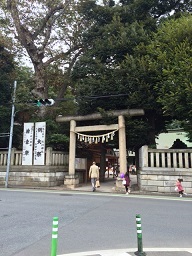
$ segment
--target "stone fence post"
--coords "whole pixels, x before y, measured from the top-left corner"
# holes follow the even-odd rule
[[[52,164],[52,147],[47,147],[46,152],[46,161],[45,165],[47,166],[51,166]]]
[[[148,147],[149,146],[146,145],[142,146],[139,150],[139,166],[142,170],[143,167],[148,167]]]
[[[11,151],[11,165],[14,165],[15,161],[15,154],[16,148],[12,148]]]

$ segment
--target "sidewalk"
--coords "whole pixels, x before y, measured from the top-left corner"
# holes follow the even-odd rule
[[[7,188],[14,189],[25,189],[44,190],[50,190],[55,191],[53,190],[62,191],[75,191],[80,192],[104,193],[121,194],[125,194],[125,190],[123,186],[121,190],[116,190],[116,178],[113,178],[112,175],[110,176],[105,178],[105,181],[103,182],[100,181],[100,187],[95,190],[97,191],[93,192],[92,191],[92,189],[91,182],[80,184],[77,187],[73,188],[68,188],[63,185],[59,186],[51,187],[30,187],[14,186],[10,186]],[[131,195],[158,196],[165,196],[178,197],[178,193],[177,192],[173,193],[164,193],[156,192],[144,191],[140,191],[137,184],[137,175],[130,174],[131,182]],[[192,194],[187,194],[189,195],[182,197],[185,198],[192,198]],[[5,188],[3,187],[0,186],[0,188]]]
[[[118,192],[115,190],[116,184],[116,178],[114,178],[111,176],[110,178],[106,177],[104,182],[100,182],[100,187],[96,189],[96,191],[106,193],[123,193],[124,191],[123,189],[122,192]],[[90,182],[86,183],[88,184],[80,184],[79,187],[74,188],[73,190],[78,191],[83,191],[90,192],[92,191],[92,187]],[[137,176],[135,175],[132,175],[130,176],[131,180],[132,193],[133,191],[138,193],[138,187],[136,191],[135,189],[137,186]]]
[[[131,181],[131,193],[129,194],[152,196],[165,196],[178,197],[178,193],[163,193],[157,192],[143,191],[139,191],[139,189],[137,183],[137,175],[131,175],[133,174],[130,175]],[[94,193],[98,192],[105,193],[124,194],[125,194],[125,190],[123,187],[121,191],[117,191],[116,188],[116,178],[113,178],[112,176],[108,178],[107,179],[106,177],[104,182],[100,182],[100,187],[95,190],[97,191],[92,193]],[[88,192],[92,192],[92,187],[90,182],[89,182],[85,184],[81,184],[77,187],[70,190],[77,191]],[[187,194],[189,195],[182,197],[185,198],[191,198],[192,196],[192,194]],[[69,191],[70,189],[62,187],[61,185],[60,189]]]

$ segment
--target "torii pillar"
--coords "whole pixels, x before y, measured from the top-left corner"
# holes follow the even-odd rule
[[[88,131],[111,130],[118,129],[119,131],[119,156],[120,172],[122,173],[126,173],[127,169],[127,165],[126,144],[126,140],[125,123],[124,116],[139,116],[144,115],[144,110],[142,109],[131,109],[129,110],[125,110],[107,111],[107,114],[114,117],[114,116],[118,116],[118,126],[117,124],[107,125],[85,126],[76,127],[76,121],[82,121],[89,120],[102,119],[102,115],[99,113],[83,116],[68,116],[64,117],[59,115],[56,119],[57,122],[63,122],[70,121],[70,134],[69,157],[69,174],[65,176],[64,184],[68,187],[73,188],[79,184],[79,179],[77,175],[75,175],[75,163],[76,141],[76,132]],[[116,186],[118,186],[118,187],[122,184],[117,180]]]
[[[127,169],[127,162],[126,145],[126,138],[125,125],[125,121],[124,116],[120,115],[122,116],[118,116],[118,120],[119,136],[119,156],[120,172],[122,173],[126,173]]]

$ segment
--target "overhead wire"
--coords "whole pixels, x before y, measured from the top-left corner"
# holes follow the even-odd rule
[[[118,94],[102,95],[97,95],[83,96],[69,97],[59,98],[55,98],[54,101],[64,101],[77,100],[82,99],[91,100],[95,99],[104,98],[117,97],[128,96],[129,94],[125,93],[127,94]],[[31,104],[35,104],[34,103],[31,99],[30,101],[24,102],[19,101],[15,101],[15,103]],[[9,102],[7,103],[6,103],[2,105],[0,105],[1,106],[10,105],[13,103]]]

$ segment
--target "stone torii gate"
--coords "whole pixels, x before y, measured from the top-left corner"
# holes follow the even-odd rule
[[[119,156],[120,172],[124,174],[127,170],[126,146],[126,142],[125,123],[124,116],[139,116],[144,115],[144,110],[142,109],[130,109],[126,110],[123,110],[107,111],[107,115],[114,117],[118,117],[118,124],[105,125],[85,126],[81,126],[77,127],[76,125],[76,121],[94,120],[98,119],[102,119],[102,115],[100,113],[96,113],[88,115],[82,116],[68,116],[64,117],[59,115],[56,119],[57,122],[66,122],[70,121],[70,135],[69,156],[69,174],[65,176],[64,184],[65,186],[73,188],[79,184],[79,179],[77,175],[75,175],[75,163],[76,141],[76,133],[79,132],[100,131],[103,130],[118,130],[119,132]]]

